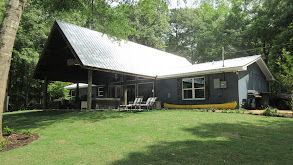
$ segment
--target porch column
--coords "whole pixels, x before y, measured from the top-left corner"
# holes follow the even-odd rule
[[[48,99],[47,95],[47,92],[48,80],[46,75],[44,81],[43,97],[43,109],[47,109],[47,97]]]
[[[87,99],[87,110],[90,110],[92,106],[92,70],[88,70],[88,84]]]
[[[79,109],[80,108],[80,104],[79,91],[79,82],[75,83],[77,84],[75,94],[75,101],[76,105],[75,108]]]
[[[75,96],[76,100],[79,99],[79,82],[77,82],[76,85],[77,85],[76,88]]]
[[[109,85],[108,82],[107,82],[104,87],[104,98],[109,98],[108,89]]]
[[[127,81],[126,76],[123,76],[124,84],[124,104],[127,105]]]
[[[154,81],[153,92],[153,97],[157,97],[157,76]]]

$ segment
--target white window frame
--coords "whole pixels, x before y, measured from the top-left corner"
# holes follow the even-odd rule
[[[76,90],[70,90],[70,95],[72,100],[73,99],[75,98],[75,95],[71,94],[74,92],[75,94]]]
[[[98,88],[98,94],[97,92],[98,97],[103,97],[104,96],[104,86],[100,86],[96,87]],[[99,90],[102,89],[103,89],[103,90]],[[102,93],[102,94],[101,95],[101,93]]]
[[[197,79],[203,78],[203,79],[205,83],[205,77],[194,77],[190,78],[183,78],[182,81],[182,100],[205,100],[206,94],[206,85],[204,82],[204,87],[199,88],[195,88],[194,85],[194,80]],[[195,98],[195,90],[197,89],[203,89],[204,91],[204,98]],[[193,87],[189,88],[184,89],[183,81],[187,79],[192,79],[192,86]],[[192,90],[192,98],[184,98],[184,91],[187,90]]]

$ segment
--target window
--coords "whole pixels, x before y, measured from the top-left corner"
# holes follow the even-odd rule
[[[109,93],[108,97],[111,98],[120,98],[121,96],[121,86],[115,85],[117,86],[110,86],[108,89],[108,93]]]
[[[182,79],[182,99],[185,100],[204,100],[205,98],[205,78],[203,77],[197,77],[195,78],[188,78]]]
[[[97,90],[98,88],[97,93],[99,97],[104,96],[104,87],[98,87]]]
[[[121,96],[121,86],[116,86],[116,98],[120,98]]]
[[[137,91],[137,96],[141,96],[146,99],[150,97],[154,97],[153,96],[154,83],[152,82],[148,82],[150,83],[139,83],[137,87],[138,88]]]
[[[75,98],[76,93],[75,90],[71,90],[71,97],[72,99]]]

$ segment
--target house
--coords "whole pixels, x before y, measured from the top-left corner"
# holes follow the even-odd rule
[[[129,41],[116,42],[104,34],[88,29],[61,21],[56,21],[54,24],[42,54],[39,60],[34,76],[36,78],[45,80],[46,84],[48,80],[55,81],[67,81],[79,84],[77,89],[72,86],[72,96],[84,97],[88,102],[89,108],[95,108],[92,104],[92,100],[98,100],[101,102],[105,102],[111,98],[126,103],[134,100],[135,97],[142,96],[146,99],[152,96],[156,96],[161,103],[185,105],[218,104],[232,102],[236,102],[239,107],[247,98],[247,94],[248,90],[255,90],[261,92],[268,92],[268,88],[267,81],[274,80],[274,78],[259,54],[257,55],[245,57],[192,65],[189,61],[182,57],[158,50]],[[79,83],[88,83],[84,85]]]

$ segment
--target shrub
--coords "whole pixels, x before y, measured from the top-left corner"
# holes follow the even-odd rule
[[[30,136],[32,136],[32,132],[31,129],[26,130],[22,131],[23,134]]]
[[[227,113],[227,111],[228,110],[224,109],[220,111],[223,113]]]
[[[6,134],[11,135],[14,131],[14,129],[10,128],[7,126],[4,128],[4,132],[5,130]]]
[[[267,116],[279,116],[282,114],[278,112],[278,109],[274,108],[266,108],[264,112],[263,111],[262,115]]]
[[[0,152],[6,144],[7,144],[6,139],[3,138],[0,142]]]
[[[290,102],[289,101],[289,106],[292,111],[293,111],[293,96]],[[293,95],[293,92],[292,93]]]
[[[215,112],[216,110],[216,108],[209,108],[208,111],[211,110],[209,111]]]
[[[48,92],[51,99],[51,100],[55,99],[59,99],[61,98],[65,100],[69,100],[70,98],[69,94],[69,90],[65,89],[64,87],[73,83],[64,82],[56,81],[54,82],[49,84],[48,88]]]

